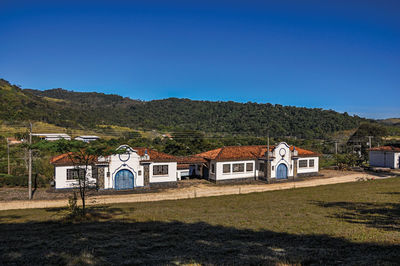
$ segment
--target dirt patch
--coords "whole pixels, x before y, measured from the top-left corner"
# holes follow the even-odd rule
[[[0,201],[24,200],[28,200],[28,189],[26,188],[0,188]],[[33,199],[36,200],[44,200],[59,199],[63,199],[68,198],[71,194],[70,192],[64,191],[66,192],[53,193],[48,190],[50,189],[43,188],[39,188],[33,192]]]
[[[328,178],[341,176],[345,176],[353,174],[356,174],[360,172],[352,171],[346,171],[336,170],[324,169],[319,171],[320,174],[323,175],[323,178]]]

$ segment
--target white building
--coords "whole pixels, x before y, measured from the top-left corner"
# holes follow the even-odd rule
[[[198,177],[196,178],[203,177],[203,173],[201,170],[207,168],[205,168],[207,161],[202,157],[194,155],[190,156],[187,156],[177,157],[177,171],[178,180],[186,179],[191,178]]]
[[[370,149],[369,154],[369,158],[370,166],[387,168],[398,169],[400,168],[400,149],[399,147],[389,146],[380,146],[382,147],[378,147]]]
[[[288,145],[284,141],[277,145],[269,147],[269,154],[267,154],[267,145],[245,146],[229,146],[197,154],[197,156],[204,158],[207,162],[203,167],[203,176],[215,182],[227,181],[250,180],[265,180],[270,181],[287,179],[291,177],[318,175],[319,169],[319,156],[317,153]]]
[[[81,136],[75,137],[75,141],[76,140],[82,141],[88,143],[92,141],[94,141],[100,139],[100,137],[93,135],[85,135]]]
[[[89,166],[87,173],[87,178],[90,184],[97,185],[99,189],[114,189],[119,190],[128,189],[132,189],[140,187],[148,187],[156,185],[165,185],[177,182],[177,162],[176,157],[150,149],[144,148],[131,148],[125,145],[120,147],[128,151],[123,154],[112,155],[105,158],[101,157],[93,159]],[[50,159],[55,168],[55,189],[73,188],[78,186],[78,181],[77,176],[80,171],[77,166],[73,164],[70,154],[63,154]]]
[[[294,147],[282,142],[275,146],[269,146],[269,153],[266,145],[252,146],[232,146],[224,147],[191,156],[177,157],[146,148],[131,148],[125,145],[119,147],[126,149],[127,153],[105,157],[94,158],[90,164],[87,175],[90,185],[95,185],[100,189],[114,189],[118,190],[167,185],[191,177],[200,177],[216,182],[227,182],[246,180],[264,180],[268,181],[283,180],[293,177],[317,175],[319,170],[319,155],[314,152]],[[69,154],[63,154],[52,158],[51,162],[55,168],[55,187],[59,189],[76,187],[78,183],[77,176],[80,171],[72,162]]]
[[[31,135],[34,136],[36,136],[42,139],[49,141],[56,141],[61,139],[70,140],[71,140],[71,138],[68,134],[62,133],[35,133]]]

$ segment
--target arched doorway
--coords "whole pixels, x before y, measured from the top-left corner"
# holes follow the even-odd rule
[[[279,179],[287,179],[288,175],[287,170],[288,170],[286,165],[282,163],[279,165],[278,165],[276,174],[276,178]]]
[[[128,170],[124,169],[117,172],[117,173],[115,176],[115,188],[116,190],[133,189],[134,187],[134,176],[132,172]]]

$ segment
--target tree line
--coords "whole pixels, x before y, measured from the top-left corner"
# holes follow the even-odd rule
[[[356,116],[318,108],[306,108],[266,103],[262,104],[250,102],[246,103],[226,102],[197,101],[186,99],[169,98],[163,100],[143,101],[126,98],[116,95],[108,95],[101,93],[86,93],[55,89],[43,91],[27,89],[22,89],[4,80],[0,80],[0,95],[2,99],[0,103],[0,119],[13,122],[30,120],[41,121],[63,127],[72,128],[93,129],[101,125],[115,125],[127,127],[134,129],[168,131],[179,131],[186,130],[233,135],[242,135],[259,137],[269,135],[273,137],[295,137],[305,139],[322,139],[333,132],[357,128],[361,123],[369,120]]]

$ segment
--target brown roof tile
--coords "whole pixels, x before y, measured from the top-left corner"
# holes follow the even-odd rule
[[[370,151],[387,151],[400,152],[400,147],[390,146],[383,146],[379,147],[371,148]]]
[[[205,163],[206,161],[203,157],[195,155],[191,155],[193,156],[180,156],[176,157],[178,164],[194,164]]]
[[[74,155],[71,151],[70,153],[66,153],[59,155],[55,156],[50,159],[50,163],[56,165],[73,165],[73,164],[78,162],[78,158],[75,163],[74,160]],[[89,156],[89,164],[93,163],[97,163],[97,156]]]
[[[150,159],[149,161],[177,161],[177,157],[176,157],[172,155],[160,152],[153,149],[151,149],[143,147],[134,147],[133,150],[137,151],[138,155],[143,156],[145,155],[147,149],[147,154],[149,155]]]
[[[267,151],[267,145],[255,145],[251,146],[228,146],[216,149],[201,153],[196,155],[210,160],[228,160],[251,159],[255,159],[263,157]],[[302,157],[311,156],[317,156],[320,155],[314,152],[296,147],[296,149],[298,152],[298,156]],[[272,152],[275,148],[275,146],[270,146],[269,148]],[[294,147],[292,146],[289,148],[293,151]]]
[[[178,163],[177,165],[177,169],[181,169],[179,170],[185,169],[189,169],[190,168],[190,164],[184,164]]]
[[[20,140],[18,140],[14,138],[10,137],[6,139],[8,144],[11,145],[20,144],[23,142]]]
[[[177,161],[177,159],[175,156],[160,152],[156,151],[157,150],[141,147],[136,147],[131,149],[136,150],[139,156],[144,156],[146,151],[150,158],[148,161],[157,161],[162,162]],[[73,163],[71,159],[71,154],[73,153],[65,153],[60,155],[52,157],[50,160],[51,165],[52,164],[59,165],[72,165]],[[97,157],[94,157],[92,161],[92,162],[97,163]]]

